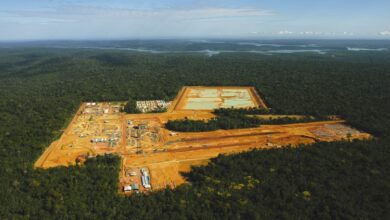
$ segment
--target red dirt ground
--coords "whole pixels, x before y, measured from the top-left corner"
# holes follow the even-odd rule
[[[96,107],[87,106],[87,103],[83,103],[73,119],[60,138],[52,143],[39,158],[33,166],[41,168],[74,165],[76,160],[83,161],[88,157],[110,153],[122,156],[122,168],[120,174],[120,188],[131,183],[137,183],[141,186],[139,169],[144,167],[149,169],[151,178],[152,190],[158,190],[167,186],[175,187],[186,182],[180,172],[188,172],[195,165],[206,165],[210,159],[221,154],[229,154],[242,152],[255,148],[259,149],[276,148],[290,145],[309,144],[322,141],[326,142],[351,139],[362,139],[371,138],[369,134],[358,131],[345,125],[343,120],[339,120],[281,125],[265,125],[255,128],[227,130],[221,130],[206,132],[172,132],[164,128],[164,123],[169,120],[186,118],[193,119],[209,119],[215,116],[209,111],[182,110],[181,107],[186,100],[186,92],[189,87],[184,87],[166,113],[146,114],[126,114],[115,111],[118,107],[110,103],[97,103]],[[244,87],[249,90],[252,98],[258,107],[268,108],[253,87]],[[91,143],[91,139],[109,137],[118,137],[116,146],[109,146],[107,142],[103,143]],[[136,133],[132,131],[134,126],[145,125],[145,128],[138,138],[133,137]],[[138,173],[136,176],[127,176],[125,171],[131,169]],[[140,187],[140,191],[148,191],[146,188]],[[103,109],[108,109],[104,114]]]

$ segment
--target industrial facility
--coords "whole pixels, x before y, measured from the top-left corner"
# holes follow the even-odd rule
[[[185,119],[198,120],[208,120],[215,117],[213,113],[213,108],[223,106],[268,108],[253,87],[184,87],[171,104],[162,100],[138,101],[136,107],[146,114],[127,114],[121,111],[127,102],[91,102],[83,103],[61,137],[52,143],[36,162],[35,167],[45,168],[81,164],[87,159],[98,155],[115,154],[122,157],[122,165],[118,189],[121,193],[130,194],[162,189],[168,186],[175,187],[187,181],[180,172],[188,172],[193,165],[204,165],[212,158],[222,154],[236,153],[257,148],[263,149],[312,143],[322,141],[349,140],[370,138],[370,135],[345,125],[344,121],[336,118],[325,121],[277,125],[262,125],[258,127],[227,130],[220,130],[204,132],[175,132],[167,129],[164,124],[169,120]],[[165,113],[147,114],[147,112],[169,107]]]

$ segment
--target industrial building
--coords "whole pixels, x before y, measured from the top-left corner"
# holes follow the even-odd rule
[[[141,171],[142,174],[141,179],[142,184],[146,189],[150,189],[151,188],[150,177],[147,169],[146,168],[142,168]]]
[[[169,102],[167,102],[163,100],[147,100],[143,101],[136,101],[136,105],[137,109],[141,111],[142,112],[148,112],[155,111],[161,109],[165,109],[169,106]]]

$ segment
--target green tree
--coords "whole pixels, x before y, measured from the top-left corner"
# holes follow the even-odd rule
[[[130,98],[124,107],[124,111],[127,113],[138,113],[141,112],[137,109],[136,102],[134,99]]]

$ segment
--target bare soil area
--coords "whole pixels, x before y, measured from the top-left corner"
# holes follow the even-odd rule
[[[209,119],[213,117],[212,109],[204,109],[196,110],[187,108],[195,105],[189,104],[188,97],[207,96],[230,96],[234,100],[238,96],[242,99],[247,99],[256,107],[267,107],[252,87],[194,87],[184,87],[172,104],[168,112],[151,114],[126,114],[118,111],[118,103],[83,103],[73,119],[60,138],[52,143],[34,164],[35,167],[44,168],[73,165],[84,162],[87,158],[105,154],[116,154],[122,156],[122,168],[120,172],[120,192],[126,185],[137,184],[140,192],[162,189],[167,186],[175,187],[186,182],[181,172],[190,172],[191,166],[206,165],[210,159],[219,155],[237,153],[250,150],[255,148],[260,149],[294,146],[322,141],[328,142],[341,140],[364,139],[370,138],[370,135],[345,125],[344,121],[337,119],[330,121],[291,124],[285,125],[265,125],[255,128],[209,131],[211,132],[173,132],[166,129],[164,125],[168,120],[188,118],[193,119]],[[142,174],[141,169],[147,169],[150,176],[151,188],[144,188],[141,179]],[[225,89],[225,94],[220,93]],[[221,102],[226,102],[225,97]],[[125,194],[132,194],[132,191]],[[297,118],[301,116],[291,116]]]

